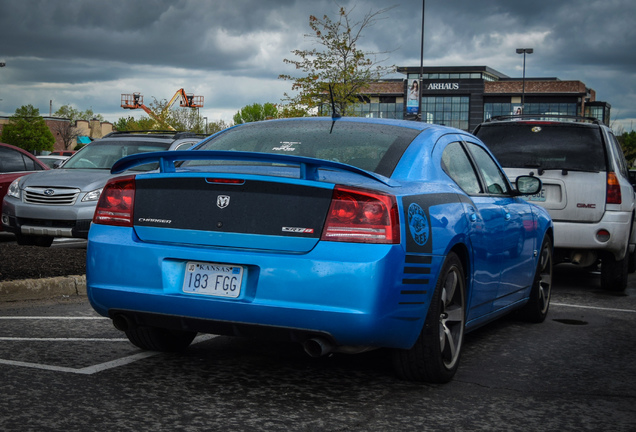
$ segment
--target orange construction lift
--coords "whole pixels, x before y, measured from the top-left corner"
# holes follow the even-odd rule
[[[156,121],[160,124],[165,124],[165,122],[151,110],[143,104],[143,97],[139,92],[131,94],[121,94],[121,107],[125,109],[142,109]],[[179,89],[168,103],[162,112],[162,114],[170,108],[179,97],[180,101],[180,107],[197,108],[203,107],[203,96],[195,96],[192,94],[187,94],[183,89]],[[171,126],[167,125],[171,130],[175,130]]]

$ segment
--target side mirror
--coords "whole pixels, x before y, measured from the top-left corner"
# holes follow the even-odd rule
[[[525,175],[517,177],[515,181],[515,185],[519,195],[532,195],[537,194],[541,191],[542,187],[542,181],[537,177]]]

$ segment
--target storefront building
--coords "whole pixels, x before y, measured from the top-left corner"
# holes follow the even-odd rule
[[[398,67],[396,71],[406,75],[406,79],[387,80],[374,84],[363,92],[356,114],[364,117],[401,118],[445,125],[471,131],[480,123],[489,118],[502,115],[514,115],[522,112],[526,114],[575,115],[596,118],[609,125],[611,107],[607,102],[596,101],[596,92],[579,81],[562,81],[557,78],[525,78],[512,78],[486,66],[456,66],[452,67],[425,67],[420,71],[420,67]],[[421,99],[416,98],[421,86]]]

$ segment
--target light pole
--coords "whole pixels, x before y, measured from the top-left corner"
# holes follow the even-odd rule
[[[517,54],[523,54],[523,68],[522,89],[522,93],[521,112],[523,115],[525,108],[525,80],[526,58],[526,54],[532,54],[534,49],[530,48],[517,48],[516,51]]]
[[[423,68],[424,41],[424,35],[425,13],[425,0],[422,0],[422,16],[421,33],[420,66],[418,88],[418,113],[419,121],[422,121],[422,90]]]
[[[204,117],[205,123],[205,134],[209,133],[208,132],[208,117],[206,117],[208,116]]]
[[[0,68],[7,66],[5,65],[7,64],[3,61],[0,61]],[[2,100],[1,98],[0,101]]]

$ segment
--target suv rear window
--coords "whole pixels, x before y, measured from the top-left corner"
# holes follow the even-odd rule
[[[476,131],[476,135],[489,147],[503,167],[571,170],[575,171],[598,172],[606,170],[606,161],[600,128],[584,124],[511,121],[512,122],[484,124]]]

